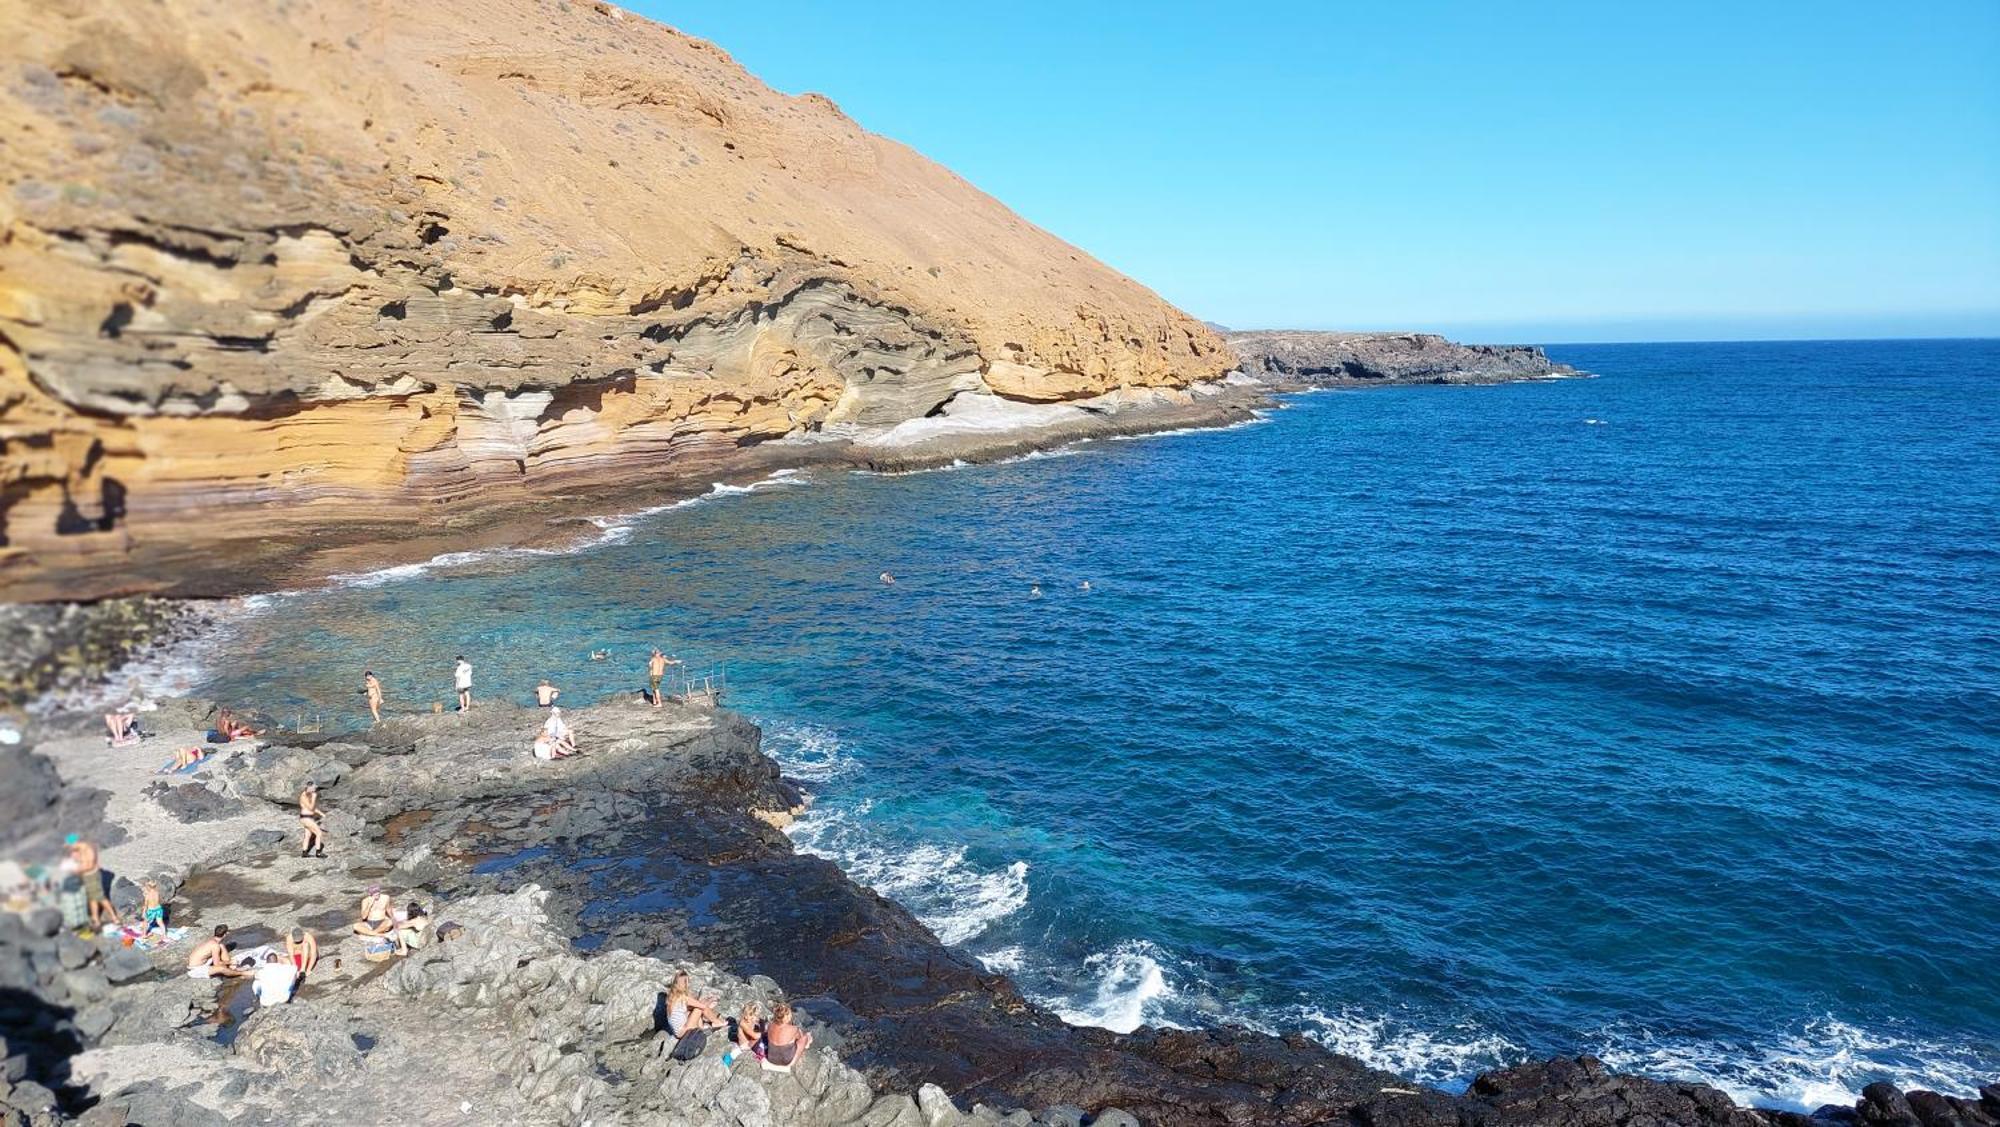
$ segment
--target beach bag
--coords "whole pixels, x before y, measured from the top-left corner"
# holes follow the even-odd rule
[[[706,1029],[698,1027],[688,1031],[675,1046],[670,1055],[670,1059],[677,1061],[690,1061],[699,1057],[705,1048],[707,1033]]]

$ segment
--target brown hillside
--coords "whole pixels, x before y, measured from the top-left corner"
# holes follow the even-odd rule
[[[348,539],[429,536],[522,503],[650,488],[665,476],[712,472],[771,438],[868,429],[927,414],[962,389],[1033,401],[1075,400],[1124,387],[1184,387],[1234,363],[1209,329],[905,147],[864,131],[824,97],[778,95],[713,46],[601,3],[462,0],[447,3],[0,1],[0,387],[0,591],[11,597],[229,589],[218,563],[269,558]]]

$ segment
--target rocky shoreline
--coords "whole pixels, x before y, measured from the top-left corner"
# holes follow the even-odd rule
[[[872,1125],[1031,1124],[1692,1124],[1785,1126],[2000,1124],[2000,1085],[1978,1102],[1872,1086],[1859,1106],[1806,1115],[1738,1108],[1715,1089],[1615,1075],[1590,1058],[1560,1059],[1487,1073],[1459,1096],[1414,1085],[1296,1036],[1278,1038],[1242,1029],[1105,1031],[1068,1026],[935,937],[902,907],[848,880],[831,862],[797,853],[780,829],[802,797],[760,750],[757,728],[732,713],[692,704],[656,710],[626,698],[571,713],[586,758],[552,764],[531,760],[524,744],[539,715],[505,705],[396,719],[368,732],[273,734],[267,743],[230,745],[190,776],[154,777],[152,765],[209,721],[209,704],[171,701],[147,717],[160,736],[135,749],[106,752],[90,718],[54,716],[34,732],[37,748],[0,757],[8,857],[45,857],[67,831],[99,842],[121,909],[136,904],[135,878],[154,876],[171,895],[175,925],[227,923],[246,946],[298,924],[321,936],[322,964],[290,1006],[254,1010],[245,993],[177,973],[191,940],[152,954],[67,935],[53,909],[0,914],[0,1015],[7,1029],[0,1123],[184,1124],[355,1121]],[[804,1013],[816,1045],[792,1075],[722,1065],[718,1042],[693,1062],[668,1061],[655,1010],[667,976],[680,967],[732,1009],[785,996]],[[363,890],[375,882],[465,930],[394,964],[367,962],[345,934]],[[319,782],[328,807],[329,859],[299,858],[291,803],[306,780]]]

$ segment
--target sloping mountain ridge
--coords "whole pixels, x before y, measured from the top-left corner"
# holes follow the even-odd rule
[[[643,495],[664,483],[747,465],[770,440],[881,427],[934,413],[962,391],[1042,403],[1181,391],[1232,368],[1234,358],[1208,328],[902,145],[868,133],[822,96],[776,94],[714,46],[604,4],[563,0],[472,0],[444,5],[88,1],[62,6],[0,0],[11,35],[0,51],[0,588],[6,599],[84,597],[120,592],[219,593],[300,571],[314,555],[426,536],[447,544],[495,515],[589,497]]]

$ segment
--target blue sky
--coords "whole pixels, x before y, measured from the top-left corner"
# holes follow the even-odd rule
[[[2000,334],[2000,0],[1703,4],[1501,3],[979,4],[636,1],[635,10],[716,42],[777,89],[826,93],[866,127],[907,143],[1196,315],[1237,327],[1431,329],[1475,339],[1545,341]]]

